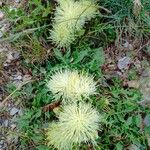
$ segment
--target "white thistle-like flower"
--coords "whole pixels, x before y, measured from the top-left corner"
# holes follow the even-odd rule
[[[59,71],[52,75],[50,80],[49,80],[47,85],[49,89],[53,94],[55,98],[55,100],[59,100],[61,97],[63,103],[68,103],[77,102],[78,100],[82,100],[82,96],[84,98],[89,98],[90,95],[96,94],[96,83],[93,79],[93,77],[89,76],[86,74],[80,73],[76,70],[72,71],[66,70],[62,71]]]
[[[135,15],[139,15],[140,12],[143,6],[142,5],[141,0],[133,0],[134,7],[133,11]]]
[[[89,104],[83,103],[79,103],[79,105],[75,104],[73,104],[67,105],[63,107],[63,111],[59,114],[58,119],[60,120],[56,123],[52,123],[48,129],[47,136],[48,145],[51,146],[53,146],[59,150],[71,150],[74,145],[79,146],[82,144],[80,143],[91,143],[94,145],[96,145],[96,139],[98,138],[98,134],[100,118],[99,113]]]
[[[71,36],[75,33],[73,32],[66,27],[64,23],[61,24],[55,25],[53,26],[53,30],[51,32],[51,36],[53,40],[54,43],[57,43],[57,46],[60,47],[68,47],[69,45],[69,43],[73,42],[75,40],[75,36]],[[59,38],[59,42],[58,40]]]
[[[83,27],[86,22],[87,21],[94,17],[96,17],[95,16],[97,12],[97,8],[98,8],[92,0],[82,0],[78,1],[70,0],[58,0],[58,7],[56,7],[55,15],[54,20],[53,28],[51,31],[51,37],[50,37],[55,44],[59,47],[66,47],[70,45],[75,39],[77,35],[76,33],[80,31]]]

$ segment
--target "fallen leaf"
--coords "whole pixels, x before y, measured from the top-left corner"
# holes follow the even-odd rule
[[[60,105],[60,101],[56,101],[58,102],[54,102],[42,107],[42,111],[45,112],[49,111],[54,109]]]
[[[140,83],[136,80],[131,80],[133,81],[128,81],[127,83],[128,87],[133,88],[134,88],[138,89],[140,85]]]

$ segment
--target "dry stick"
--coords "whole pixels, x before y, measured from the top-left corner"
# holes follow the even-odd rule
[[[52,110],[60,105],[60,103],[62,102],[58,101],[56,102],[55,102],[48,104],[47,105],[42,107],[42,111],[45,112]]]
[[[137,52],[141,51],[142,50],[146,47],[150,45],[150,40],[148,40],[148,42],[141,47],[139,48]]]
[[[37,80],[30,80],[28,81],[27,81],[23,83],[19,86],[9,95],[0,103],[0,108],[3,107],[7,100],[15,93],[16,93],[16,91],[20,90],[20,88],[28,83],[36,81]]]
[[[99,8],[107,12],[108,13],[113,13],[111,11],[106,8],[105,8],[101,6],[99,6]]]
[[[0,43],[7,41],[14,40],[15,38],[15,40],[19,38],[20,36],[31,33],[39,29],[45,28],[51,25],[43,25],[45,26],[35,28],[27,29],[23,31],[17,33],[9,36],[9,37],[4,38],[0,39]]]

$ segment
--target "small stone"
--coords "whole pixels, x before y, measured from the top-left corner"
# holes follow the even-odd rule
[[[20,110],[14,107],[10,110],[10,115],[13,116]]]
[[[137,146],[133,144],[132,144],[126,149],[129,150],[139,150],[141,149]]]
[[[2,1],[1,3],[0,1],[0,7],[3,5]]]
[[[9,52],[7,55],[7,62],[10,63],[13,59],[12,52]]]
[[[135,80],[132,80],[127,82],[128,86],[128,87],[133,88],[134,88],[138,89],[140,85],[139,81]]]
[[[18,59],[20,57],[20,53],[19,52],[15,52],[13,55],[14,59]]]
[[[28,81],[32,79],[32,76],[28,74],[27,74],[23,76],[23,80],[24,82]]]
[[[16,3],[19,3],[21,1],[19,0],[15,0]]]
[[[5,127],[8,127],[9,123],[8,119],[7,121],[6,119],[3,124],[4,124]]]
[[[129,46],[129,42],[126,42],[122,45],[126,48]]]
[[[128,57],[124,57],[118,60],[118,64],[117,65],[120,70],[128,69],[129,65],[130,63],[131,65],[131,59]]]
[[[3,145],[4,144],[4,140],[0,140],[0,145]]]
[[[145,125],[149,127],[150,125],[150,115],[146,115],[146,118],[145,116],[144,121]]]
[[[13,131],[16,127],[16,124],[11,124],[10,126]]]
[[[130,49],[128,50],[133,50],[133,46],[128,42],[127,42],[123,44],[124,47]]]
[[[0,29],[0,38],[3,37],[3,33]]]
[[[122,72],[118,71],[115,73],[120,76],[122,76]]]
[[[17,80],[21,80],[23,78],[21,77],[23,76],[19,75],[15,78],[13,79]]]
[[[18,111],[19,116],[22,116],[23,114],[23,112],[20,108],[19,113]]]
[[[8,63],[4,63],[3,66],[6,67],[10,65]]]

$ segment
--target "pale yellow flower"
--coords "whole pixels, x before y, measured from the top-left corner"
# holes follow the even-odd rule
[[[49,89],[53,94],[55,98],[55,100],[59,100],[61,97],[63,103],[68,103],[77,102],[78,100],[82,100],[82,98],[89,98],[89,96],[95,94],[96,92],[96,83],[93,79],[93,77],[89,76],[88,75],[88,74],[79,73],[77,70],[72,71],[66,70],[62,71],[59,71],[52,75],[50,80],[49,80],[47,85]]]
[[[48,129],[47,136],[48,145],[56,148],[59,150],[71,150],[74,145],[79,146],[82,144],[80,143],[91,143],[94,145],[96,145],[96,140],[98,137],[98,133],[100,118],[99,113],[89,104],[83,103],[79,103],[79,105],[75,104],[67,105],[63,107],[63,111],[60,113],[58,117],[59,121],[56,123],[52,123]]]
[[[77,34],[76,33],[80,31],[83,27],[85,23],[96,15],[98,7],[97,6],[92,0],[82,0],[78,1],[70,0],[58,0],[58,7],[56,7],[55,15],[54,20],[53,28],[51,32],[51,37],[50,37],[55,44],[59,47],[66,47],[70,45],[75,39],[77,36]]]
[[[68,30],[68,29],[64,23],[61,24],[57,25],[55,25],[53,26],[53,30],[51,30],[51,35],[53,43],[57,43],[57,46],[60,47],[68,47],[70,42],[73,42],[75,40],[75,36],[73,36],[71,35],[75,33],[70,30]]]
[[[142,5],[141,0],[133,0],[134,7],[133,10],[134,15],[139,15],[139,13],[140,13],[143,6]]]

